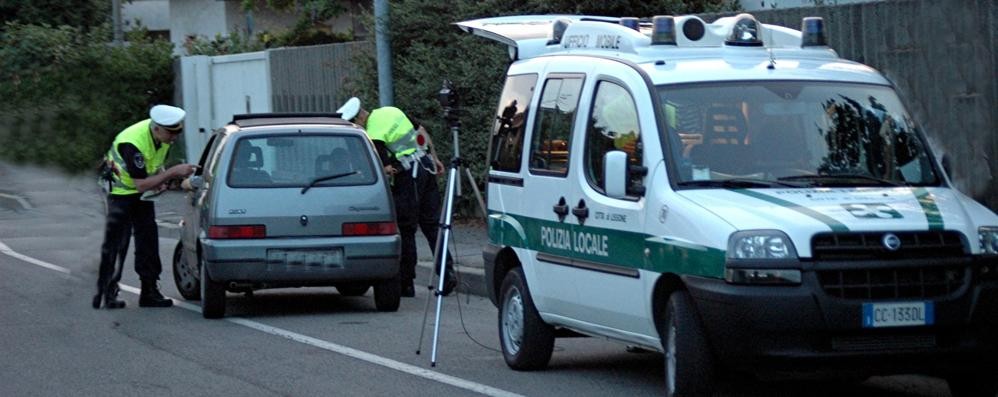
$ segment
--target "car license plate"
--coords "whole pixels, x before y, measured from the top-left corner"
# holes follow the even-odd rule
[[[919,326],[930,325],[934,323],[934,306],[933,302],[898,302],[894,303],[864,303],[862,308],[863,320],[863,328],[869,328],[911,326]]]
[[[271,264],[276,264],[304,266],[340,267],[343,263],[343,253],[342,248],[333,248],[331,249],[271,249],[267,250],[267,262]]]

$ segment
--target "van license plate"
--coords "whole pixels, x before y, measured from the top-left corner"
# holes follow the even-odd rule
[[[901,302],[897,303],[864,303],[862,309],[863,313],[863,328],[869,328],[911,326],[919,326],[930,325],[934,323],[934,307],[933,302]]]

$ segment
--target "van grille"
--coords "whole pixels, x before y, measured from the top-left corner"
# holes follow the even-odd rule
[[[949,266],[923,266],[896,268],[874,268],[823,270],[817,271],[819,282],[824,292],[830,296],[846,299],[880,300],[889,299],[931,299],[950,295],[969,282],[969,272],[966,265],[951,265]]]
[[[923,231],[919,232],[893,232],[900,240],[900,248],[895,251],[888,250],[883,243],[884,237],[888,232],[823,233],[815,235],[812,239],[812,246],[813,258],[820,261],[842,261],[888,259],[914,259],[952,257],[964,256],[966,252],[964,243],[960,233],[952,231]]]

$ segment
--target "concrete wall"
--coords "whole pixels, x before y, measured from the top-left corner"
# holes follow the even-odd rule
[[[951,160],[954,185],[963,192],[998,211],[998,133],[994,130],[998,117],[998,88],[995,83],[998,72],[995,50],[998,45],[998,3],[993,0],[892,0],[868,3],[752,12],[760,22],[799,29],[804,16],[820,16],[824,18],[830,44],[842,57],[869,65],[879,70],[897,86],[910,112],[929,137],[937,153],[945,153]],[[709,21],[725,15],[716,15],[703,15]]]
[[[226,7],[229,2],[208,0],[170,0],[170,39],[178,49],[183,43],[187,36],[197,35],[214,38],[216,34],[227,35],[229,31],[227,26]]]

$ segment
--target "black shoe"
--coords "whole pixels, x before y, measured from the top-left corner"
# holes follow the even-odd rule
[[[94,308],[100,308],[101,301],[103,300],[104,308],[109,309],[118,309],[126,307],[126,302],[116,299],[119,291],[117,283],[113,283],[107,287],[103,294],[99,293],[94,297],[92,304]]]
[[[159,292],[156,281],[147,281],[143,280],[139,301],[139,307],[172,307],[174,302],[170,299],[166,298]]]
[[[458,282],[452,271],[448,271],[445,276],[444,285],[443,289],[440,293],[444,296],[449,296],[456,289]]]
[[[401,281],[401,297],[415,297],[415,290],[413,280],[409,280],[405,280]]]

